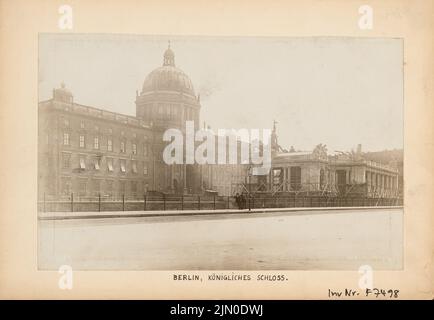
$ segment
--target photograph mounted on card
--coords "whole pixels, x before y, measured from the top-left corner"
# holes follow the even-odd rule
[[[363,264],[378,270],[401,270],[403,265],[403,40],[393,38],[307,37],[261,37],[155,36],[104,34],[41,34],[39,38],[38,106],[38,270],[56,270],[61,265],[69,265],[75,270],[355,270]]]

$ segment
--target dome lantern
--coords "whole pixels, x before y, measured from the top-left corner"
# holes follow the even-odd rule
[[[167,48],[164,54],[164,59],[163,66],[175,66],[175,56],[173,51],[171,50],[170,45],[170,40]]]

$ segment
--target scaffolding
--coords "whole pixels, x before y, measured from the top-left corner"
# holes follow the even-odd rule
[[[399,194],[398,190],[388,189],[375,186],[370,186],[365,183],[350,183],[339,185],[332,182],[327,182],[322,185],[318,183],[301,183],[295,184],[288,181],[283,181],[277,184],[272,185],[268,182],[264,181],[260,181],[255,183],[237,182],[232,183],[231,190],[232,190],[231,194],[234,195],[237,193],[243,193],[255,195],[268,195],[273,197],[278,196],[300,196],[307,197],[311,196],[315,197],[332,198],[341,197],[339,198],[360,197],[383,199],[390,198],[399,198]]]

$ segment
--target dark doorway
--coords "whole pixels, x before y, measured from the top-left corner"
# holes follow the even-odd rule
[[[344,195],[346,191],[346,181],[347,175],[346,170],[338,170],[336,171],[337,179],[337,184],[338,190],[340,194]]]
[[[290,167],[290,187],[292,191],[297,191],[301,189],[301,167],[297,166],[298,167]]]

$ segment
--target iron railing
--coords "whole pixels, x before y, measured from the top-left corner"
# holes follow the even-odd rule
[[[102,211],[138,211],[161,210],[206,210],[229,209],[279,208],[306,207],[351,207],[374,206],[403,206],[403,199],[400,197],[390,197],[340,196],[318,195],[265,195],[245,196],[243,201],[236,201],[235,196],[201,195],[179,195],[167,194],[150,196],[145,194],[140,197],[136,195],[132,196],[127,196],[123,195],[115,197],[110,197],[101,195],[93,196],[82,196],[72,194],[59,198],[45,196],[38,201],[38,210],[42,212],[65,212]]]

